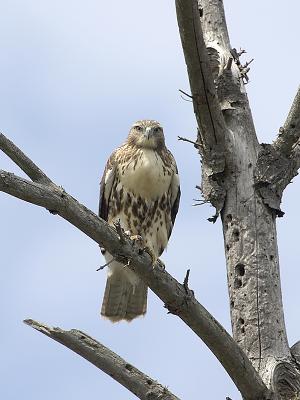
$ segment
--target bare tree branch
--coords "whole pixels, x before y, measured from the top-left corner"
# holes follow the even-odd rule
[[[140,399],[145,400],[180,400],[166,388],[127,362],[115,353],[82,331],[74,329],[67,331],[61,329],[57,327],[50,327],[44,324],[38,322],[31,319],[23,321],[29,326],[33,328],[54,340],[62,344],[90,362],[117,381]]]
[[[294,99],[290,110],[284,125],[280,130],[278,137],[273,144],[274,148],[285,157],[290,158],[292,154],[293,149],[299,141],[300,135],[300,85]]]
[[[179,316],[207,345],[219,360],[243,395],[246,400],[256,400],[268,392],[266,387],[245,354],[227,332],[195,298],[191,290],[187,293],[186,287],[178,282],[161,267],[159,262],[153,267],[149,254],[128,237],[124,235],[121,241],[115,228],[109,225],[95,214],[80,203],[61,188],[52,184],[51,186],[29,181],[4,171],[0,171],[0,190],[23,200],[43,207],[61,216],[99,244],[108,249],[111,255],[117,260],[128,264],[164,303],[170,312]]]
[[[29,178],[36,182],[47,184],[51,184],[52,182],[25,154],[11,141],[4,135],[4,134],[0,133],[0,148],[9,158],[22,169]]]
[[[193,144],[194,146],[194,147],[198,148],[199,147],[198,143],[195,142],[189,139],[179,136],[178,135],[178,140],[181,141],[182,141]]]

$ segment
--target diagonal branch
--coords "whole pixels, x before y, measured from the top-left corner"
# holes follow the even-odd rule
[[[174,395],[166,388],[127,362],[122,358],[108,348],[103,345],[80,330],[74,330],[66,331],[56,327],[50,327],[33,320],[28,319],[23,322],[33,328],[54,340],[62,344],[90,362],[117,381],[140,399],[145,400],[153,399],[154,400],[180,400]]]
[[[300,135],[300,85],[294,99],[290,110],[284,125],[281,129],[277,139],[273,144],[274,148],[280,153],[287,158],[290,158],[292,155],[293,149],[299,141]]]
[[[36,182],[47,184],[51,184],[52,182],[25,154],[11,141],[4,135],[4,134],[0,133],[0,149],[16,164],[22,169],[29,178]]]
[[[195,298],[191,292],[187,292],[186,287],[178,282],[160,266],[159,262],[153,267],[150,256],[126,235],[121,240],[115,228],[109,225],[90,210],[80,203],[61,188],[55,185],[45,185],[29,181],[4,171],[0,171],[0,190],[6,193],[23,200],[43,207],[60,216],[72,224],[110,252],[115,259],[129,265],[163,302],[170,312],[179,316],[207,345],[219,360],[243,395],[246,400],[254,400],[266,393],[267,389],[260,377],[245,354],[227,332]],[[25,158],[22,162],[26,164]]]

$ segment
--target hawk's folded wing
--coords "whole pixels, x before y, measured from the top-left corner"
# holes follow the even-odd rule
[[[98,215],[107,222],[109,210],[109,205],[113,184],[114,183],[116,166],[115,161],[115,153],[114,151],[107,161],[106,165],[100,184],[99,212]]]
[[[172,155],[174,169],[174,173],[172,177],[170,188],[171,217],[172,225],[171,225],[169,230],[168,231],[168,238],[170,237],[175,221],[176,216],[178,211],[181,193],[180,188],[180,183],[179,178],[178,171],[175,160]]]

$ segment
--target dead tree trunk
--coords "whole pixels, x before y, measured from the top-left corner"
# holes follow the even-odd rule
[[[282,303],[276,228],[276,217],[284,215],[279,206],[283,190],[297,172],[299,161],[296,147],[299,143],[299,94],[296,98],[290,114],[281,135],[273,145],[259,145],[244,84],[247,80],[248,65],[241,65],[238,52],[230,46],[222,1],[218,0],[189,1],[177,0],[177,13],[180,32],[189,76],[194,108],[199,128],[197,142],[202,161],[202,191],[204,198],[215,206],[217,212],[215,218],[220,214],[222,218],[232,325],[234,339],[245,352],[268,387],[275,392],[273,396],[284,399],[299,398],[300,386],[300,378],[297,366],[288,346]]]

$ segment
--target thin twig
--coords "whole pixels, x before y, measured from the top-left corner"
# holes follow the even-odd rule
[[[189,293],[190,290],[188,286],[190,271],[190,269],[188,269],[186,273],[186,275],[184,279],[183,285],[186,291],[186,293]]]
[[[174,395],[165,387],[133,366],[111,350],[82,331],[73,329],[68,331],[56,327],[54,328],[30,319],[26,319],[24,323],[70,349],[81,356],[114,379],[130,391],[140,399],[145,400],[149,399],[158,400],[180,400]]]
[[[191,99],[193,99],[193,96],[187,93],[180,89],[179,88],[179,92],[180,92]]]
[[[102,270],[106,267],[110,265],[111,263],[115,261],[115,258],[112,258],[112,259],[103,265],[102,265],[97,269],[95,270],[97,271]]]
[[[248,67],[254,60],[254,58],[252,58],[252,59],[244,64],[243,67],[244,68]]]
[[[199,206],[209,203],[209,202],[208,200],[200,199],[194,199],[192,200],[198,203],[193,203],[192,206]]]
[[[242,57],[240,56],[244,54],[247,53],[247,51],[241,48],[240,47],[240,51],[237,53],[239,58],[240,57]]]
[[[195,146],[193,147],[199,148],[199,144],[194,141],[190,140],[191,139],[184,138],[180,136],[178,136],[178,140],[181,141],[187,142],[192,144]]]
[[[234,59],[234,60],[240,71],[241,77],[244,83],[249,83],[249,78],[247,74],[250,70],[250,68],[248,66],[255,60],[253,59],[252,59],[244,64],[244,66],[240,61],[239,57],[247,51],[243,50],[240,50],[240,52],[236,52],[238,51],[234,48],[230,51]]]
[[[192,102],[192,100],[185,99],[182,95],[180,95],[181,99],[187,102]]]

